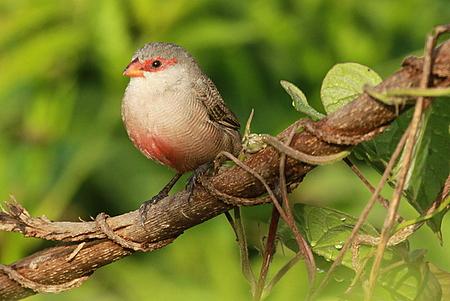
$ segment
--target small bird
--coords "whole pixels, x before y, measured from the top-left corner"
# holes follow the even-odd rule
[[[169,191],[181,176],[186,172],[205,169],[206,164],[212,162],[219,152],[226,151],[237,155],[241,148],[241,138],[239,132],[240,124],[233,112],[226,105],[213,82],[202,71],[194,58],[183,48],[175,44],[159,42],[153,42],[147,44],[136,52],[123,74],[131,78],[122,101],[122,118],[129,137],[136,147],[148,158],[156,161],[175,170],[176,174],[164,188],[155,196],[141,206],[141,214],[146,212],[150,205],[167,196]]]

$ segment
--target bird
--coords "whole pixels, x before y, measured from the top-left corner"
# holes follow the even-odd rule
[[[125,128],[130,139],[136,147],[148,158],[173,169],[176,173],[157,195],[142,204],[140,208],[141,216],[145,216],[150,206],[160,200],[166,197],[174,185],[183,174],[192,171],[194,180],[196,175],[204,173],[208,166],[222,150],[237,155],[241,149],[240,124],[236,116],[225,103],[213,81],[203,72],[195,59],[186,49],[173,43],[159,42],[151,42],[138,49],[132,57],[131,61],[122,74],[130,78],[122,100],[121,114]]]

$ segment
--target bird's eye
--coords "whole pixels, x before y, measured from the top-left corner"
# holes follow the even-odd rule
[[[152,66],[153,68],[157,68],[161,66],[162,63],[160,62],[162,61],[156,60],[152,62]]]

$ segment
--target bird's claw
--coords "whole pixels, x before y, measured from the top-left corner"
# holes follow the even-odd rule
[[[188,192],[188,203],[189,203],[192,197],[195,185],[197,181],[198,178],[199,177],[194,174],[188,179],[188,181],[186,185],[186,189]]]
[[[188,192],[188,202],[190,202],[193,195],[193,190],[194,192],[195,185],[200,177],[201,177],[207,173],[213,165],[211,161],[200,166],[196,169],[194,170],[192,175],[188,180],[186,185],[186,189]]]
[[[149,200],[144,202],[140,207],[139,210],[139,216],[140,222],[142,227],[145,227],[145,223],[147,215],[152,205],[156,204],[159,201],[168,196],[164,193],[160,193],[156,195]]]
[[[139,215],[141,223],[142,226],[145,227],[145,222],[147,214],[151,206],[161,200],[168,196],[169,191],[170,191],[175,184],[182,175],[182,173],[177,173],[164,187],[160,192],[149,200],[143,203],[139,209]]]

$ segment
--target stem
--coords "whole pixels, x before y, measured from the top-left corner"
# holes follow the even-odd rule
[[[223,151],[218,155],[223,155],[230,159],[237,165],[252,175],[262,183],[266,190],[274,205],[278,211],[281,217],[286,223],[293,232],[300,250],[304,249],[303,241],[301,239],[302,237],[295,224],[295,221],[293,224],[287,216],[277,199],[273,191],[262,176],[258,173],[249,167],[244,163],[228,152]]]
[[[259,277],[253,298],[253,300],[259,301],[261,299],[263,290],[265,285],[268,272],[273,256],[275,252],[275,245],[277,229],[280,216],[279,212],[273,206],[272,213],[271,222],[269,228],[267,242],[264,253],[263,257],[263,261]]]
[[[245,277],[249,283],[251,287],[252,292],[255,290],[256,282],[254,274],[250,264],[248,250],[247,242],[243,225],[240,213],[240,210],[237,206],[234,210],[234,221],[240,253],[242,271]]]
[[[299,252],[282,267],[275,275],[272,279],[266,286],[264,289],[262,297],[264,298],[272,289],[293,266],[303,257],[301,253]]]
[[[413,96],[417,97],[420,96],[427,97],[431,97],[450,96],[450,88],[402,88],[404,89],[394,88],[396,89],[387,90],[385,93],[386,96]]]
[[[447,210],[447,207],[450,206],[450,197],[448,197],[443,201],[445,202],[441,203],[437,209],[430,213],[412,220],[408,220],[403,222],[396,227],[394,231],[396,233],[410,226],[415,224],[422,223],[432,218],[437,214],[445,210]]]
[[[286,157],[286,153],[281,153],[280,159],[279,172],[280,176],[279,179],[281,192],[281,196],[283,201],[283,205],[289,222],[288,225],[292,225],[291,230],[293,233],[297,243],[299,247],[299,252],[304,256],[310,283],[314,284],[316,270],[316,266],[314,257],[311,249],[306,240],[302,235],[297,226],[289,203],[286,182],[285,171]],[[295,127],[291,132],[285,145],[290,148],[289,146],[296,131]]]
[[[422,115],[425,100],[424,96],[420,96],[416,103],[414,113],[410,125],[410,129],[405,147],[405,154],[401,166],[402,166],[394,192],[392,201],[391,201],[381,234],[381,239],[377,249],[376,256],[371,271],[369,279],[369,286],[364,299],[368,301],[372,299],[378,275],[385,249],[389,240],[391,230],[393,226],[396,212],[397,212],[411,162],[417,133]],[[424,59],[423,72],[420,84],[420,88],[427,88],[431,72],[432,64],[433,49],[435,46],[437,38],[442,32],[438,29],[436,29],[436,34],[428,36],[425,48],[425,54]],[[449,26],[446,30],[450,30]]]
[[[353,228],[351,233],[349,237],[344,244],[338,255],[331,266],[329,270],[322,281],[317,289],[312,294],[311,299],[319,294],[328,282],[332,274],[337,267],[341,262],[346,252],[353,242],[356,237],[357,233],[367,219],[368,215],[375,203],[377,198],[385,184],[393,168],[395,163],[401,152],[406,140],[407,134],[409,131],[409,127],[408,127],[399,142],[386,167],[382,177],[374,193],[366,205]]]
[[[359,178],[372,194],[375,192],[375,188],[367,179],[362,173],[359,169],[350,159],[346,158],[345,157],[344,161]],[[377,198],[377,199],[382,206],[387,209],[388,209],[389,205],[389,201],[381,196],[380,194]],[[400,215],[396,214],[396,220],[400,223],[404,220]]]
[[[261,134],[262,141],[270,145],[276,149],[280,152],[285,154],[292,158],[305,163],[313,165],[322,165],[331,164],[339,161],[346,157],[351,153],[348,149],[335,154],[327,155],[320,156],[307,154],[294,149],[284,144],[277,138],[266,134]]]

